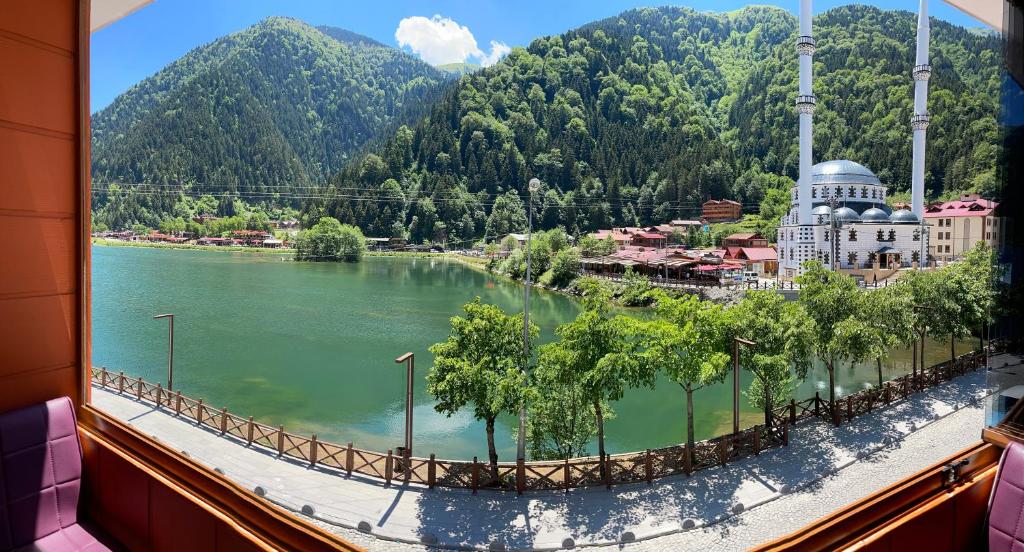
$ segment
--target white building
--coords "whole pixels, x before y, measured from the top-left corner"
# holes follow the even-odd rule
[[[817,260],[830,267],[879,276],[878,272],[913,266],[927,258],[928,233],[922,223],[924,211],[923,190],[925,131],[928,124],[927,103],[927,82],[931,72],[928,62],[929,31],[926,0],[921,0],[918,21],[916,64],[913,71],[915,83],[915,113],[910,122],[914,133],[912,196],[912,209],[892,211],[885,203],[887,188],[874,173],[859,163],[847,160],[827,161],[812,165],[812,126],[816,100],[813,94],[812,69],[815,42],[811,34],[811,0],[800,0],[800,35],[797,40],[797,51],[800,57],[800,85],[796,103],[800,124],[800,157],[798,182],[791,192],[791,209],[781,220],[778,232],[780,275],[786,278],[795,277],[802,271],[803,262]]]

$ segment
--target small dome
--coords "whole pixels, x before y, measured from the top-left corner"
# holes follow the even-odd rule
[[[812,215],[818,216],[821,215],[831,215],[832,209],[827,205],[819,205],[812,210]]]
[[[860,216],[854,210],[844,206],[839,208],[835,210],[835,216],[837,221],[844,222],[860,222]]]
[[[890,222],[904,224],[913,223],[915,224],[920,222],[918,218],[912,211],[905,209],[901,209],[894,212],[889,218]]]
[[[881,209],[877,208],[870,208],[862,212],[860,216],[862,222],[888,222],[890,219],[889,215]]]

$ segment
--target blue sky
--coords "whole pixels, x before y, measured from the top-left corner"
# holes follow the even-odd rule
[[[403,19],[407,19],[400,34],[407,50],[417,50],[427,61],[444,59],[460,52],[469,54],[468,61],[480,63],[495,59],[508,47],[525,46],[536,37],[554,34],[639,6],[663,5],[663,2],[636,0],[518,0],[514,1],[470,0],[415,1],[410,0],[155,0],[151,5],[93,34],[91,50],[91,101],[94,112],[106,106],[119,94],[189,51],[222,36],[245,28],[268,16],[281,15],[298,18],[315,25],[332,25],[363,34],[389,45],[398,46],[396,31]],[[798,0],[752,2],[739,0],[688,0],[679,5],[710,11],[728,11],[752,4],[776,5],[796,13]],[[938,0],[930,0],[929,7],[932,16],[965,26],[982,26],[979,22]],[[917,11],[917,0],[886,0],[862,2],[884,8]],[[835,0],[819,0],[814,3],[815,14],[849,2]],[[432,40],[431,32],[443,34],[447,40]],[[434,15],[442,15],[443,20],[432,19]]]

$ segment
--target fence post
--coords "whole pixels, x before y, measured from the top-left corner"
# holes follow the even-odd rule
[[[202,423],[203,400],[201,397],[198,402],[196,414],[196,422],[201,425]]]
[[[852,401],[852,396],[848,396],[846,400],[846,406],[847,422],[851,421],[853,416]]]
[[[228,413],[228,409],[225,407],[223,407],[221,413],[220,433],[222,434],[226,433],[227,425]]]
[[[891,386],[887,384],[884,384],[883,389],[883,396],[884,402],[887,406],[890,402],[891,398],[890,393],[891,395]]]
[[[431,453],[429,457],[428,464],[428,471],[427,480],[428,488],[434,488],[436,481],[436,473],[435,454]]]
[[[645,470],[645,477],[648,484],[652,483],[653,475],[653,468],[651,454],[651,450],[648,448],[645,453],[645,462],[644,466]]]
[[[789,442],[789,426],[784,424],[783,429],[783,444],[784,446],[788,446]]]
[[[309,451],[310,465],[315,466],[317,459],[318,452],[317,441],[317,435],[312,433],[310,444],[310,453]]]
[[[819,408],[820,399],[818,390],[817,392],[816,390],[814,401],[814,413],[815,417],[820,417]]]
[[[124,385],[125,379],[123,371],[119,372],[118,391],[119,394],[123,394],[124,389]]]
[[[759,455],[761,449],[760,436],[760,431],[758,427],[755,427],[753,435],[754,455]]]
[[[479,481],[479,469],[478,458],[474,455],[473,459],[471,471],[471,485],[472,493],[475,495],[477,492]]]
[[[393,474],[393,457],[392,450],[388,448],[386,457],[385,468],[385,486],[390,486]]]
[[[353,446],[352,442],[348,442],[346,449],[346,464],[345,468],[349,476],[351,476],[353,469],[354,459],[354,455]]]
[[[521,495],[525,487],[525,461],[522,459],[517,459],[516,474],[516,486],[517,494]]]
[[[607,489],[611,489],[613,479],[612,474],[613,465],[613,461],[610,456],[606,454],[604,457],[605,459],[605,481]]]
[[[137,400],[141,401],[142,397],[143,381],[144,381],[142,377],[138,377],[136,384],[136,396]]]
[[[156,396],[156,406],[159,410],[162,404],[162,386],[159,382],[157,385]]]
[[[247,436],[247,446],[251,446],[253,441],[254,435],[254,426],[253,417],[249,415],[248,419]]]
[[[565,493],[569,491],[571,487],[571,481],[569,460],[565,458],[563,469],[563,481]]]
[[[278,456],[283,455],[284,451],[284,444],[285,438],[284,425],[279,426],[278,435]]]
[[[107,372],[106,368],[101,368],[101,372],[100,376],[101,382],[101,388],[106,388],[107,384]]]
[[[790,420],[789,423],[794,425],[796,422],[796,408],[795,399],[791,399],[789,407]]]
[[[718,447],[719,459],[721,465],[725,466],[727,462],[727,451],[726,438],[722,438],[718,443]]]

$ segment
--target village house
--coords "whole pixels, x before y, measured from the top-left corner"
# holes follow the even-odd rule
[[[754,233],[735,233],[728,236],[723,239],[721,245],[724,248],[735,247],[758,248],[763,248],[768,247],[768,240],[756,232]]]
[[[929,253],[936,261],[947,262],[954,261],[980,242],[994,248],[999,248],[1003,244],[1007,230],[1007,218],[995,215],[999,203],[981,197],[976,194],[961,195],[958,200],[933,204],[925,207],[924,220],[929,227]]]
[[[731,200],[719,200],[711,199],[703,204],[701,217],[704,221],[711,222],[717,222],[734,221],[739,220],[742,216],[742,207],[741,203]]]

